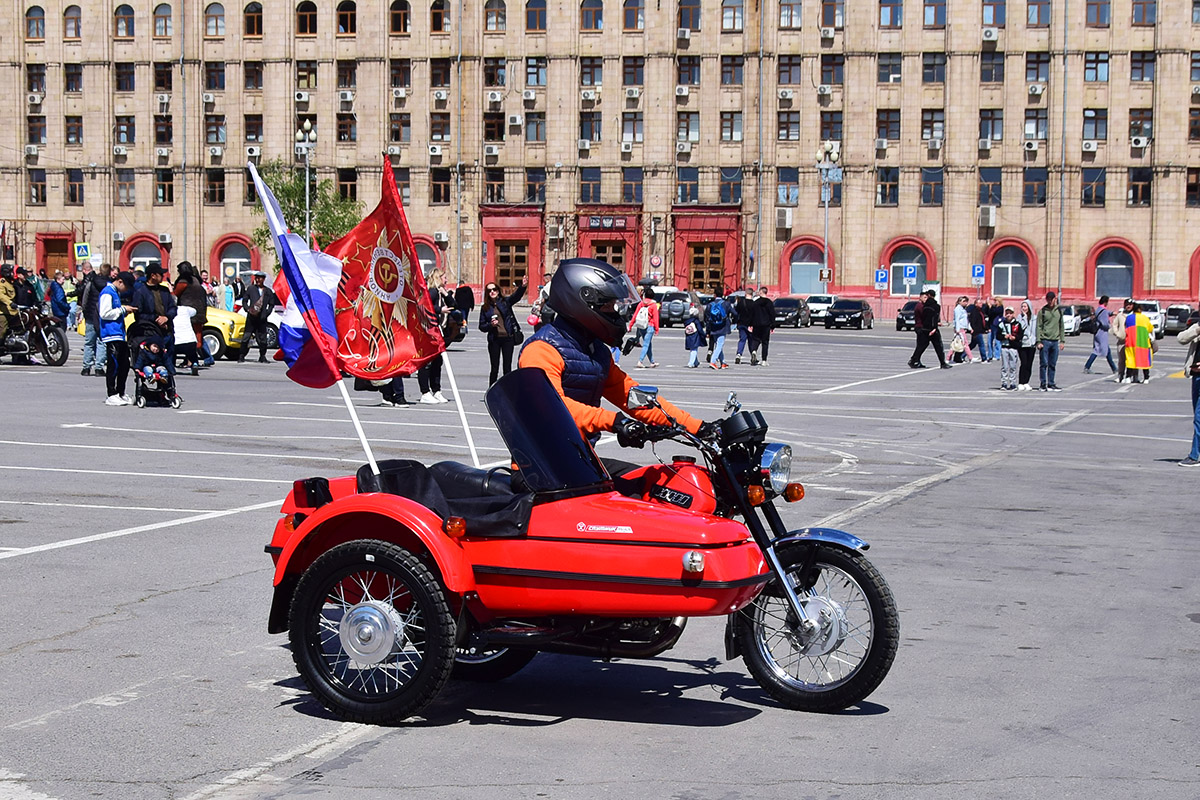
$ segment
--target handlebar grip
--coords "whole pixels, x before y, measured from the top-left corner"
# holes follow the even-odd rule
[[[676,429],[668,425],[649,425],[648,441],[658,442],[672,438],[676,433]]]

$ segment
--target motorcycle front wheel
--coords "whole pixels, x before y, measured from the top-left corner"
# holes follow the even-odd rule
[[[69,346],[65,332],[57,327],[46,327],[41,330],[42,343],[41,347],[43,359],[48,366],[62,366],[67,360],[69,353]]]
[[[339,545],[320,556],[304,573],[296,588],[290,612],[290,635],[294,661],[307,686],[324,706],[346,720],[371,724],[393,724],[422,711],[442,689],[454,664],[455,624],[442,585],[415,555],[398,546],[377,540],[358,540]]]
[[[872,693],[886,676],[895,657],[899,639],[899,620],[894,598],[884,578],[862,554],[826,545],[795,545],[780,549],[777,554],[810,619],[819,623],[817,633],[803,638],[797,630],[797,622],[776,580],[767,585],[755,601],[740,612],[744,616],[738,628],[740,650],[750,673],[773,698],[789,709],[829,713],[854,705]],[[809,579],[811,587],[798,584],[812,546],[816,551]]]

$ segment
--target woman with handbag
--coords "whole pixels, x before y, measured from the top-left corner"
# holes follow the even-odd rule
[[[524,342],[524,336],[512,308],[524,295],[527,285],[527,276],[516,291],[507,297],[502,294],[497,284],[491,281],[484,287],[484,297],[480,312],[479,329],[486,333],[490,360],[489,387],[497,380],[500,368],[501,357],[503,357],[503,374],[507,375],[511,370],[513,347]]]
[[[1180,466],[1191,467],[1200,466],[1200,323],[1195,323],[1177,336],[1179,343],[1189,347],[1185,364],[1185,373],[1191,380],[1191,394],[1194,422],[1192,446],[1188,457],[1179,462]]]

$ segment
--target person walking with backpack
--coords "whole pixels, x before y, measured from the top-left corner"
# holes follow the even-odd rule
[[[630,325],[630,330],[634,331],[642,341],[642,348],[637,365],[638,368],[653,368],[659,365],[653,361],[652,343],[653,337],[659,330],[659,305],[653,298],[653,293],[650,287],[643,287],[643,298],[635,309]]]
[[[1112,373],[1116,373],[1117,369],[1111,354],[1109,339],[1109,333],[1111,328],[1110,315],[1107,305],[1110,299],[1107,295],[1100,297],[1095,312],[1093,323],[1095,327],[1093,335],[1093,350],[1085,364],[1084,373],[1091,374],[1091,366],[1099,356],[1105,357]]]
[[[698,297],[694,292],[690,292],[693,303],[702,308],[703,325],[711,346],[707,361],[712,369],[728,368],[724,354],[725,341],[731,330],[732,324],[730,303],[725,297],[724,285],[718,285],[714,291],[715,297],[707,304],[701,304]]]

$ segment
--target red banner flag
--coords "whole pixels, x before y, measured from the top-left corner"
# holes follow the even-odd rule
[[[324,252],[342,261],[342,276],[337,295],[336,322],[339,343],[337,355],[344,370],[354,376],[374,380],[412,374],[422,365],[446,349],[390,165],[384,161],[381,201],[376,209],[345,236],[329,245]]]

